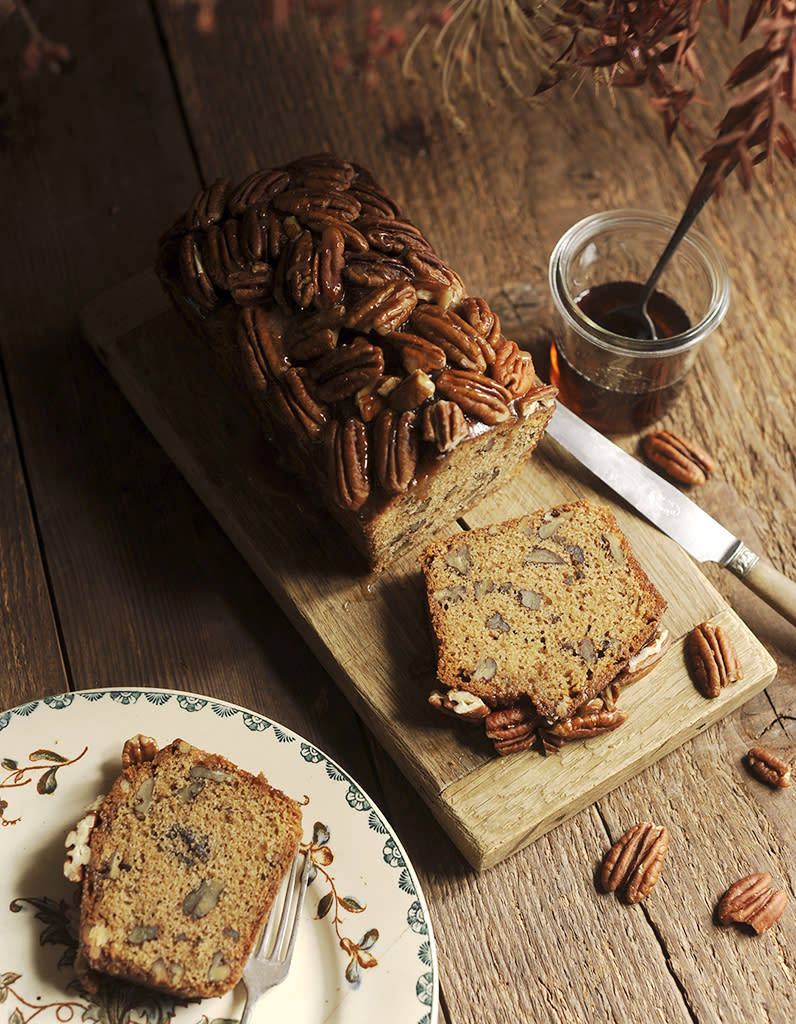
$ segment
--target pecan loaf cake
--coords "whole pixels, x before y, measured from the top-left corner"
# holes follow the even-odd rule
[[[159,752],[153,740],[139,736],[125,744],[122,771],[105,798],[100,798],[67,838],[66,877],[81,883],[79,952],[87,979],[95,971],[165,991],[184,999],[221,995],[237,984],[282,880],[297,851],[301,836],[300,805],[268,784],[263,775],[252,776],[221,756],[203,751],[178,738]]]
[[[502,334],[499,319],[484,300],[467,295],[462,281],[363,167],[321,153],[275,169],[259,170],[235,187],[223,178],[198,194],[187,211],[160,240],[156,269],[167,291],[192,326],[209,342],[248,394],[285,465],[329,509],[373,567],[378,569],[454,520],[495,486],[516,472],[540,440],[553,409],[556,389],[537,380],[531,356]]]
[[[605,731],[620,724],[626,716],[617,710],[612,683],[635,680],[661,657],[669,639],[659,622],[667,604],[636,559],[611,510],[580,500],[429,543],[421,558],[437,658],[437,678],[444,689],[432,693],[430,703],[463,719],[481,719],[499,754],[529,747],[536,740],[552,749],[558,740]]]

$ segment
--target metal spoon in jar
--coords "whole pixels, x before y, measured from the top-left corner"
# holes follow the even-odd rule
[[[613,329],[624,336],[644,340],[656,340],[659,336],[654,322],[647,310],[647,305],[662,273],[674,253],[712,193],[714,188],[710,188],[699,196],[696,202],[689,202],[668,243],[649,277],[634,302],[617,307],[605,313],[605,321],[611,323]],[[700,194],[695,190],[695,195]]]

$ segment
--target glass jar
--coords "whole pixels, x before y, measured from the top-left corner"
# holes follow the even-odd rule
[[[641,290],[677,225],[675,217],[631,208],[594,214],[573,225],[556,244],[549,263],[549,282],[557,316],[550,353],[550,379],[559,388],[559,400],[597,428],[607,432],[636,431],[660,416],[677,394],[698,353],[700,345],[721,323],[729,305],[730,289],[726,264],[712,243],[692,229],[681,242],[661,276],[648,306],[660,337],[653,339],[627,337],[608,312],[631,301]]]

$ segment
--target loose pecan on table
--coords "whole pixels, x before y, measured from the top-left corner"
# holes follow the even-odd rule
[[[720,625],[715,625],[709,622],[704,622],[694,627],[686,639],[685,654],[692,678],[699,691],[707,698],[716,698],[724,687],[743,678],[744,674],[733,642]]]
[[[673,479],[682,484],[691,486],[704,484],[715,469],[715,463],[712,457],[700,446],[671,431],[663,430],[646,435],[642,440],[642,449],[648,460]]]
[[[780,917],[788,904],[788,893],[783,889],[774,890],[771,886],[771,876],[766,873],[754,873],[739,879],[722,895],[717,908],[717,918],[720,924],[749,924],[758,935],[769,929]]]
[[[785,788],[791,786],[791,766],[783,760],[764,748],[758,746],[750,749],[745,756],[745,762],[750,773],[763,782],[774,788]]]
[[[642,822],[634,825],[611,847],[603,862],[600,875],[601,886],[607,892],[620,892],[627,903],[638,903],[647,897],[657,883],[668,847],[668,832],[665,826]]]

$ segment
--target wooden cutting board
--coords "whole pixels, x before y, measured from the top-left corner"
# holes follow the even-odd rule
[[[497,759],[482,730],[451,720],[430,708],[426,700],[434,684],[434,658],[426,621],[425,599],[416,554],[409,555],[380,575],[370,574],[341,538],[336,526],[299,493],[276,465],[242,394],[176,314],[152,273],[144,273],[96,299],[82,314],[84,334],[138,414],[307,641],[320,660],[470,863],[479,870],[492,866],[585,807],[750,698],[774,679],[776,663],[683,550],[599,488],[599,482],[546,437],[520,475],[466,516],[472,527],[582,496],[612,506],[636,554],[670,604],[663,620],[675,640],[666,656],[648,676],[622,693],[621,703],[629,720],[613,734],[565,746],[557,756],[544,757],[532,751]],[[683,639],[694,625],[707,619],[722,625],[735,643],[746,675],[713,700],[705,700],[692,685],[683,658]]]

